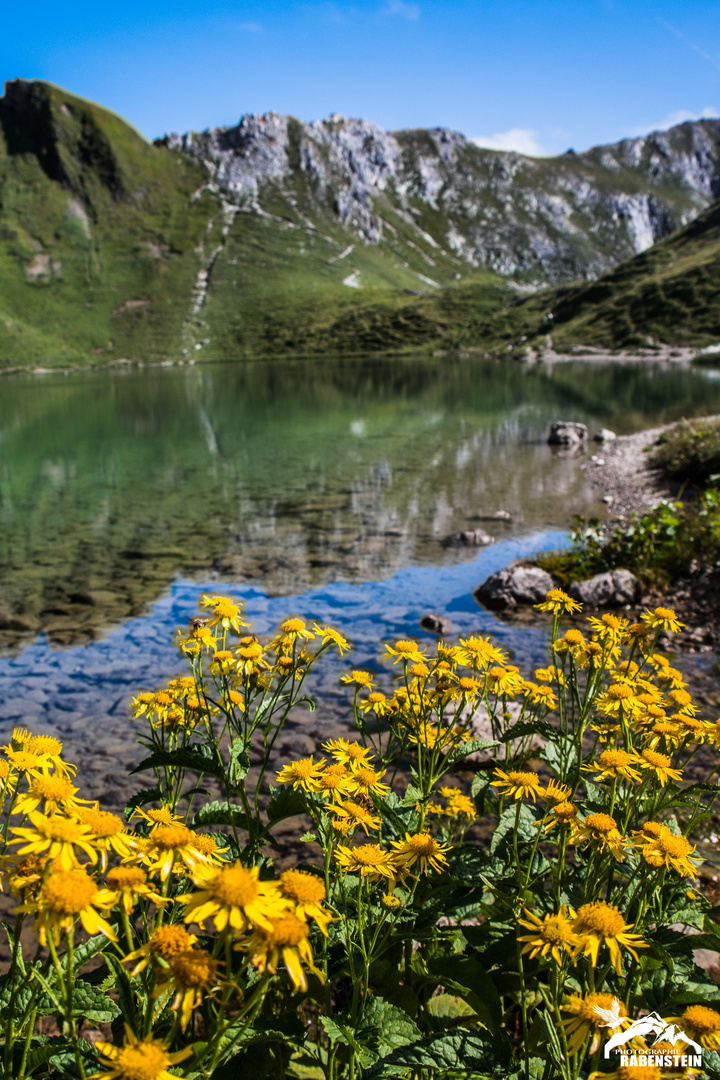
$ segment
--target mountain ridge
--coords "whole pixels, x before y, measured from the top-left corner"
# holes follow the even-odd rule
[[[627,260],[654,249],[704,213],[720,189],[720,120],[689,121],[668,131],[552,158],[528,158],[514,152],[483,149],[449,129],[386,132],[367,121],[334,116],[311,124],[275,113],[244,117],[236,126],[166,137],[151,144],[120,117],[51,84],[15,79],[0,100],[0,365],[58,365],[126,359],[153,362],[423,348],[481,347],[490,351],[548,330],[541,320],[569,290],[573,296]],[[572,318],[560,334],[571,334]]]

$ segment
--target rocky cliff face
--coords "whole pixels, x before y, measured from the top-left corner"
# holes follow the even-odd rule
[[[309,124],[273,112],[262,116],[244,116],[237,127],[169,136],[163,142],[169,147],[202,163],[208,174],[208,185],[245,211],[266,214],[268,202],[282,196],[311,219],[329,211],[364,244],[377,245],[396,232],[390,219],[397,217],[412,227],[421,249],[431,254],[433,248],[472,266],[481,266],[528,283],[542,284],[594,278],[693,219],[720,193],[720,120],[689,122],[665,132],[552,158],[534,159],[515,153],[481,149],[458,133],[443,129],[387,132],[368,122],[336,116]]]

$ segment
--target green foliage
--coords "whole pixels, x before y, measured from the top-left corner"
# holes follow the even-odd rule
[[[670,478],[689,482],[703,487],[709,483],[715,485],[720,478],[720,422],[716,420],[684,420],[660,435],[655,449],[650,458],[650,463],[661,470]]]
[[[621,523],[608,530],[596,520],[588,522],[576,517],[576,527],[572,533],[573,547],[567,551],[545,554],[538,557],[536,562],[563,586],[608,570],[623,568],[630,570],[645,584],[657,583],[668,584],[687,573],[694,559],[702,563],[715,562],[720,555],[720,492],[710,488],[693,503],[662,501],[641,515],[632,515],[627,523]]]

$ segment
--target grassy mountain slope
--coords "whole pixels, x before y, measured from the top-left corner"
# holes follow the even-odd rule
[[[685,228],[591,284],[575,289],[560,291],[552,306],[553,339],[557,347],[576,342],[613,348],[625,348],[646,344],[648,337],[666,343],[701,347],[720,340],[720,204],[716,203]]]
[[[720,160],[720,121],[681,125],[667,133],[547,160],[482,150],[454,133],[419,131],[385,133],[364,122],[332,118],[316,126],[269,114],[233,128],[150,144],[120,117],[49,84],[15,80],[0,100],[0,364],[53,366],[114,360],[232,359],[271,355],[474,347],[496,352],[544,338],[551,308],[556,344],[580,342],[626,347],[651,334],[665,340],[703,341],[714,336],[712,229],[702,224],[656,246],[591,286],[523,294],[523,283],[596,276],[612,262],[699,212],[711,196]]]
[[[0,357],[5,364],[30,361],[52,364],[90,358],[167,355],[169,341],[179,340],[201,260],[195,250],[220,207],[218,198],[206,191],[194,202],[192,196],[205,180],[199,165],[150,144],[117,116],[45,83],[10,83],[0,105]]]

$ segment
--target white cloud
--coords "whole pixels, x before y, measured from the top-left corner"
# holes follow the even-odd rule
[[[512,128],[507,131],[498,133],[488,136],[480,136],[474,137],[470,141],[483,148],[499,150],[513,151],[530,156],[542,156],[547,155],[548,151],[542,147],[537,138],[537,131],[533,129],[521,128]]]
[[[702,119],[715,119],[720,118],[720,112],[713,106],[705,106],[700,112],[681,109],[671,111],[657,123],[643,125],[635,128],[632,134],[636,136],[645,135],[652,131],[662,131],[687,121],[694,121]]]
[[[405,0],[387,0],[384,8],[382,9],[381,14],[386,15],[397,15],[410,21],[417,21],[420,16],[420,9],[418,4],[405,2]]]

